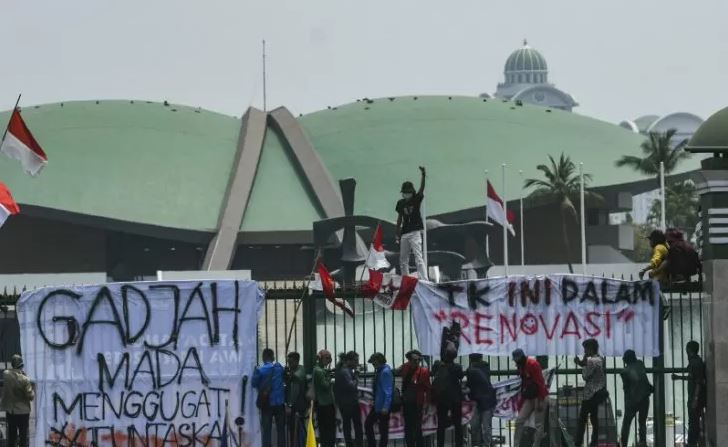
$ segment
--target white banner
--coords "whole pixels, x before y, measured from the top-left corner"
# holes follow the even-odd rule
[[[654,281],[626,281],[577,275],[549,275],[545,276],[514,276],[436,284],[424,282],[418,282],[412,304],[412,309],[419,348],[426,355],[439,356],[443,329],[456,321],[462,329],[459,354],[481,353],[485,355],[510,355],[514,349],[521,348],[529,355],[582,355],[581,342],[593,337],[599,342],[601,354],[607,356],[622,356],[625,350],[632,349],[640,356],[659,356],[658,329],[661,322],[659,284]]]
[[[129,447],[179,445],[217,445],[225,436],[229,447],[260,446],[258,413],[250,383],[256,360],[256,325],[264,304],[264,295],[254,281],[215,281],[147,282],[61,288],[46,288],[24,293],[17,304],[26,371],[36,384],[36,421],[31,446],[98,446]]]

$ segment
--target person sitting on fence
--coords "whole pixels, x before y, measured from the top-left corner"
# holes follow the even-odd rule
[[[660,265],[659,270],[666,272],[668,283],[690,281],[691,277],[702,272],[702,263],[696,250],[689,242],[685,240],[683,232],[675,228],[668,228],[665,233],[668,249],[667,257],[664,262]]]
[[[575,442],[575,445],[581,446],[585,435],[587,419],[590,421],[592,427],[591,440],[588,447],[597,447],[599,436],[599,422],[598,411],[601,404],[606,401],[609,395],[606,386],[605,363],[604,358],[599,355],[599,346],[597,340],[593,339],[587,339],[582,344],[585,354],[583,359],[575,358],[575,363],[582,368],[582,376],[585,382],[583,393],[583,398],[580,411]]]
[[[345,359],[344,364],[335,372],[334,393],[337,405],[342,418],[342,429],[346,447],[363,447],[363,430],[359,400],[358,380],[357,369],[359,365],[359,356],[355,351],[351,351],[345,354]],[[352,439],[351,431],[352,425],[354,428],[355,444]]]
[[[467,386],[470,390],[469,399],[474,402],[476,406],[473,417],[471,421],[472,446],[477,447],[491,447],[491,426],[493,415],[497,402],[495,389],[492,384],[490,374],[490,367],[488,362],[483,360],[483,355],[478,353],[474,353],[469,356],[470,364],[466,372]]]
[[[513,361],[517,366],[521,382],[520,395],[518,401],[518,414],[515,425],[514,447],[523,447],[522,440],[526,423],[530,420],[532,415],[535,427],[535,432],[532,445],[539,446],[544,434],[544,428],[546,409],[546,400],[548,396],[548,390],[540,364],[535,358],[526,356],[522,349],[515,349],[512,354]]]
[[[650,404],[650,396],[654,389],[647,376],[645,366],[642,361],[637,359],[635,352],[632,350],[626,350],[623,356],[624,366],[621,376],[623,382],[625,409],[620,439],[622,447],[627,447],[629,439],[631,424],[635,416],[638,416],[638,447],[647,447],[646,438],[646,425]]]
[[[263,365],[255,369],[251,383],[258,393],[256,404],[260,410],[262,438],[262,447],[272,447],[272,425],[275,418],[276,429],[277,447],[286,447],[285,412],[284,369],[275,359],[275,352],[267,347],[262,353]]]
[[[652,255],[650,261],[643,269],[639,271],[639,277],[641,280],[648,271],[649,278],[655,279],[663,283],[666,281],[667,275],[662,264],[666,261],[668,253],[668,247],[665,235],[661,230],[654,229],[647,238],[649,240],[652,251]]]
[[[672,375],[673,380],[686,380],[688,383],[688,438],[687,447],[699,446],[701,435],[701,427],[707,401],[706,374],[706,369],[705,364],[699,354],[700,346],[698,342],[694,341],[689,341],[686,346],[686,352],[689,360],[688,369],[688,375],[684,376],[675,374]]]
[[[330,352],[326,350],[322,350],[318,352],[317,363],[313,370],[313,385],[315,394],[318,429],[321,447],[334,447],[336,439],[336,412],[334,401],[333,389],[328,368],[332,361],[332,357]]]

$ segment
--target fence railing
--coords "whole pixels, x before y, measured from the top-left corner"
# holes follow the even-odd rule
[[[273,349],[281,361],[287,352],[296,351],[302,354],[302,362],[310,369],[318,349],[327,349],[334,355],[349,351],[357,351],[363,364],[373,352],[382,352],[392,366],[397,366],[404,362],[404,353],[418,347],[412,316],[409,310],[386,310],[376,305],[372,300],[358,297],[355,291],[342,293],[354,310],[355,317],[351,318],[333,306],[319,293],[309,293],[303,281],[260,283],[266,293],[266,306],[258,324],[258,354],[266,347]],[[683,347],[691,339],[703,344],[703,327],[704,295],[698,288],[690,286],[664,293],[668,316],[663,322],[663,357],[658,359],[644,358],[653,384],[657,385],[651,412],[650,445],[678,446],[685,442],[688,398],[686,382],[671,380],[671,373],[684,374],[687,370],[687,360]],[[551,389],[556,410],[564,420],[568,429],[573,429],[578,413],[575,397],[583,383],[580,372],[571,359],[564,356],[542,358],[551,367],[557,367]],[[610,405],[604,409],[605,432],[611,442],[617,436],[624,410],[624,400],[620,375],[622,368],[622,359],[611,358],[607,360],[608,389],[610,396]],[[490,363],[494,380],[507,379],[517,374],[510,358],[503,356],[490,356],[485,359]],[[492,433],[508,445],[512,444],[512,424],[497,420]],[[13,305],[22,291],[18,289],[0,294],[0,317]],[[636,422],[631,437],[636,443]],[[460,358],[461,363],[467,364],[467,358]]]

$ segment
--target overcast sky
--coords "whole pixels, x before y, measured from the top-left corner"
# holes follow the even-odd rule
[[[239,116],[249,104],[262,107],[261,40],[266,38],[268,50],[268,106],[287,105],[296,115],[361,98],[413,94],[491,94],[502,79],[505,58],[526,39],[548,59],[550,81],[578,99],[578,113],[616,122],[649,113],[662,114],[674,111],[691,111],[705,118],[728,103],[728,0],[719,0],[295,0],[0,0],[0,40],[4,52],[0,72],[0,110],[11,109],[18,92],[23,92],[23,105],[74,100],[111,98],[161,100],[195,106]]]

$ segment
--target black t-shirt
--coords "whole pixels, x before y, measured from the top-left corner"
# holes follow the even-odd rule
[[[420,231],[424,229],[420,208],[423,198],[423,194],[416,193],[409,199],[400,199],[396,205],[396,210],[398,214],[402,216],[402,224],[401,233],[402,235],[416,231]]]
[[[688,392],[690,403],[694,399],[695,389],[697,385],[701,385],[701,393],[698,397],[700,405],[704,405],[707,399],[706,386],[706,376],[705,365],[701,357],[697,355],[689,357],[688,372]]]

